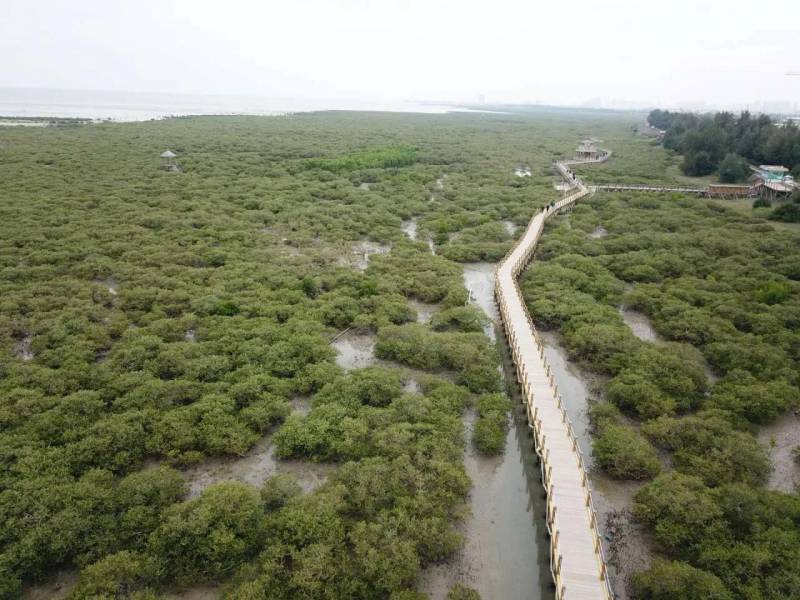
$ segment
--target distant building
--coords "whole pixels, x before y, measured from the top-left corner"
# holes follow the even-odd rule
[[[798,188],[787,168],[779,165],[760,165],[761,166],[751,168],[754,172],[754,186],[758,191],[759,195],[770,200],[776,200],[788,196]]]
[[[791,125],[800,126],[800,116],[789,116],[783,120],[775,123],[775,127],[785,127]]]

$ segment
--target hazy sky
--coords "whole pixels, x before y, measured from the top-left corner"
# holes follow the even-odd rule
[[[450,1],[436,0],[38,0],[4,0],[0,25],[0,86],[257,95],[283,97],[445,100],[476,102],[482,94],[488,102],[539,102],[575,104],[598,98],[664,105],[701,100],[713,105],[769,100],[800,102],[800,77],[785,77],[786,71],[800,71],[800,0],[766,0],[756,3],[733,0],[604,0],[543,3],[539,0]]]

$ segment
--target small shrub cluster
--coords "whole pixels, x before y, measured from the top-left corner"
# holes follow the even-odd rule
[[[501,454],[505,446],[505,441],[509,423],[508,413],[510,409],[510,401],[502,394],[486,394],[478,398],[476,405],[478,418],[474,426],[473,443],[480,452],[486,454]]]
[[[636,480],[651,479],[660,473],[661,467],[656,451],[651,444],[630,426],[622,423],[618,411],[612,404],[594,404],[590,413],[595,435],[593,442],[593,457],[599,467],[616,478]]]

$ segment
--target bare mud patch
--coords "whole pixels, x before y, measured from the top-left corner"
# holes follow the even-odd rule
[[[411,241],[417,241],[417,217],[412,217],[411,219],[405,220],[401,222],[401,228]]]
[[[363,241],[354,245],[352,252],[353,257],[351,263],[360,270],[366,270],[369,264],[370,256],[377,254],[386,254],[391,250],[391,246],[385,245],[370,241]]]
[[[306,396],[295,396],[291,401],[292,411],[302,413],[300,414],[306,415],[310,412],[311,408],[311,404],[310,399]]]
[[[165,596],[166,600],[216,600],[223,597],[223,590],[221,586],[213,585],[201,585],[174,592],[166,593]]]
[[[514,170],[514,174],[518,177],[532,177],[532,172],[531,167],[526,165],[519,165]]]
[[[435,180],[434,187],[432,192],[429,198],[429,202],[434,202],[437,198],[441,191],[442,192],[444,188],[444,184],[448,177],[447,173],[443,175]]]
[[[603,547],[610,574],[610,580],[616,599],[623,600],[630,598],[629,583],[632,575],[649,567],[653,559],[650,537],[643,526],[633,520],[631,508],[634,495],[645,484],[638,482],[615,480],[602,473],[592,472],[590,476],[592,488],[592,498],[603,537]]]
[[[411,307],[417,312],[417,322],[422,323],[429,323],[433,314],[437,312],[441,309],[441,304],[435,303],[427,303],[419,301],[415,299],[409,299],[408,302]]]
[[[78,573],[74,570],[60,570],[48,578],[47,581],[31,585],[24,586],[21,598],[24,600],[60,600],[66,598],[78,584]]]
[[[602,226],[597,226],[589,235],[590,238],[602,238],[607,236],[609,231]]]
[[[637,338],[644,341],[654,342],[660,339],[658,334],[653,327],[649,317],[643,313],[621,306],[618,310],[623,320]]]
[[[768,453],[772,467],[767,486],[770,489],[788,493],[796,493],[800,488],[800,466],[793,454],[793,450],[800,445],[800,416],[790,413],[779,418],[776,422],[762,427],[758,433],[758,440]]]
[[[375,357],[376,335],[369,333],[364,333],[353,330],[345,333],[339,337],[331,344],[337,351],[336,363],[346,371],[367,367],[372,365],[393,369],[399,373],[400,379],[407,391],[419,391],[418,381],[433,374],[406,366],[399,363]],[[435,376],[447,379],[452,379],[452,372],[436,372]]]
[[[114,277],[109,277],[104,279],[94,279],[93,282],[95,284],[106,288],[109,293],[113,296],[118,296],[119,283]]]
[[[17,357],[26,362],[31,360],[35,357],[31,347],[32,339],[32,335],[28,334],[14,344],[14,352]]]
[[[281,473],[293,476],[304,491],[309,492],[324,484],[336,468],[336,464],[324,463],[315,463],[292,459],[288,460],[275,457],[272,435],[266,435],[243,456],[239,458],[223,457],[211,457],[182,471],[189,488],[188,499],[197,498],[208,486],[225,481],[237,481],[260,488],[269,476]]]
[[[344,370],[349,370],[362,368],[378,363],[374,353],[376,341],[376,335],[369,333],[362,333],[355,331],[349,331],[340,336],[331,344],[337,351],[336,363]]]
[[[492,340],[496,339],[495,327],[499,322],[499,313],[494,297],[495,271],[496,263],[480,262],[474,263],[465,263],[463,267],[463,277],[465,286],[468,292],[469,302],[478,305],[489,318],[490,322],[484,329],[487,336]]]

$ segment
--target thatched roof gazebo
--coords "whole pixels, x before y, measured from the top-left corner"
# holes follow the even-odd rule
[[[173,152],[171,150],[167,149],[159,155],[163,160],[163,165],[166,170],[173,171],[178,171],[179,169],[176,160],[177,155]]]
[[[589,138],[584,140],[576,150],[576,159],[581,160],[594,160],[599,158],[600,154],[593,139]]]

